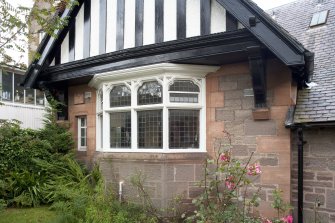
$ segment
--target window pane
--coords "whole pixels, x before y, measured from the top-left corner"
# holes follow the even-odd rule
[[[40,106],[44,105],[44,93],[42,91],[38,90],[36,90],[36,104],[38,105],[42,105]]]
[[[141,148],[162,148],[162,110],[155,110],[153,111],[142,111],[138,112],[138,147]]]
[[[145,83],[139,88],[138,93],[138,103],[139,105],[154,104],[162,103],[162,86],[156,81],[150,81],[152,82],[147,82]]]
[[[124,85],[114,86],[110,93],[110,107],[131,106],[131,92],[129,88]]]
[[[310,26],[313,26],[318,24],[319,15],[321,15],[319,13],[315,13],[315,15],[314,13],[311,21]]]
[[[81,145],[80,143],[81,147],[85,147],[86,145],[86,138],[85,137],[81,137]]]
[[[111,113],[110,116],[110,142],[111,148],[130,148],[131,146],[131,112],[122,112],[118,113]]]
[[[81,127],[85,127],[86,125],[86,118],[80,118]]]
[[[174,149],[185,148],[199,148],[199,111],[195,110],[169,110],[169,142],[170,148],[176,148]]]
[[[326,22],[328,13],[328,10],[320,12],[319,19],[318,20],[318,24],[322,24]]]
[[[12,73],[7,72],[3,70],[2,73],[2,92],[1,96],[3,101],[12,101],[13,93],[13,82]]]
[[[170,102],[183,103],[198,103],[198,94],[181,93],[170,93]]]
[[[199,87],[191,81],[188,81],[185,80],[181,81],[176,81],[171,85],[169,90],[171,91],[175,91],[190,92],[200,92],[199,89]]]
[[[24,89],[22,86],[18,86],[23,82],[24,79],[24,76],[19,74],[14,74],[14,101],[17,102],[23,103],[24,101]]]
[[[34,89],[26,89],[26,92],[25,97],[26,95],[25,102],[27,104],[34,104],[35,94],[35,93]]]
[[[86,137],[86,128],[81,128],[81,137]]]

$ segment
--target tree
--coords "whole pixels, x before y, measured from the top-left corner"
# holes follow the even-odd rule
[[[28,45],[35,45],[32,43],[38,43],[38,39],[41,34],[49,35],[56,38],[55,31],[56,30],[64,28],[68,23],[68,18],[61,18],[61,15],[65,8],[70,8],[79,3],[75,0],[33,0],[35,5],[31,8],[21,6],[15,7],[10,2],[10,0],[0,0],[0,65],[10,65],[22,68],[26,68],[25,61],[22,61],[23,53],[27,53]],[[30,59],[32,60],[40,57],[33,47],[29,47]],[[19,52],[22,56],[16,56]],[[12,52],[16,52],[15,57]]]

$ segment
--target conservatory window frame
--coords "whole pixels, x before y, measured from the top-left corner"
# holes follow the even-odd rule
[[[102,130],[97,130],[97,139],[100,139],[102,133],[103,144],[98,151],[109,152],[133,152],[156,153],[189,153],[206,152],[206,88],[206,81],[204,77],[194,77],[187,75],[168,75],[164,74],[162,75],[142,77],[139,79],[133,79],[104,83],[99,93],[103,92],[103,102],[104,100],[102,112],[97,106],[97,119],[102,119],[103,126]],[[169,109],[194,110],[199,111],[199,136],[199,148],[169,148]],[[138,111],[162,110],[162,148],[138,148]],[[117,112],[131,112],[131,144],[130,148],[111,148],[110,143],[110,114]],[[181,80],[191,81],[199,87],[199,92],[177,92],[180,93],[190,93],[198,95],[198,103],[186,103],[170,102],[170,93],[174,93],[177,91],[169,91],[169,87],[175,82]],[[162,85],[162,103],[156,104],[138,105],[138,90],[145,82],[156,81]],[[110,107],[110,92],[114,86],[118,86],[121,85],[126,85],[131,91],[131,106]],[[99,105],[100,101],[96,104]],[[100,129],[101,125],[97,128]]]

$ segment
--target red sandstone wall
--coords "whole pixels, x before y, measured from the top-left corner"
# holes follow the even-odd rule
[[[270,205],[272,198],[272,192],[274,188],[278,187],[284,191],[284,197],[286,201],[290,201],[290,180],[291,176],[290,172],[291,162],[290,130],[285,128],[284,123],[288,108],[295,100],[295,88],[292,84],[290,70],[285,66],[276,60],[270,60],[267,64],[267,82],[268,94],[267,101],[270,112],[270,120],[253,120],[254,97],[244,96],[244,90],[252,88],[251,79],[248,63],[231,64],[222,66],[220,70],[207,76],[207,151],[212,155],[214,149],[217,145],[216,141],[223,137],[223,130],[228,131],[232,136],[232,142],[233,146],[232,151],[233,155],[242,159],[249,157],[252,152],[255,152],[254,159],[259,161],[262,167],[262,174],[256,181],[258,185],[262,186],[263,190],[260,197],[267,202],[262,203],[260,209],[262,213],[268,216],[274,214]]]
[[[77,125],[77,116],[87,116],[87,151],[81,152],[77,151],[78,158],[84,160],[88,165],[92,160],[95,152],[96,146],[96,139],[95,141],[96,135],[96,90],[85,85],[80,86],[75,86],[69,87],[68,92],[68,109],[69,115],[70,129],[73,134],[75,142],[75,149],[77,150],[78,146],[77,145],[77,134],[78,136],[77,130],[78,126]],[[91,92],[91,99],[85,99],[84,96],[85,92]]]

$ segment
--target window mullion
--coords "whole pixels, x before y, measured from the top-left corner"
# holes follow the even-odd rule
[[[168,85],[168,81],[166,77],[167,76],[164,76],[163,81],[163,106],[164,104],[163,111],[163,129],[162,127],[163,133],[163,150],[164,152],[168,152],[169,150],[169,126],[168,113],[168,109],[166,105],[169,103],[169,98]]]
[[[132,80],[131,87],[131,136],[132,134],[131,143],[131,148],[132,150],[136,150],[138,148],[137,137],[138,137],[137,132],[137,113],[134,108],[136,107],[137,103],[137,93],[134,80],[133,82]]]
[[[110,148],[110,122],[109,117],[110,119],[109,113],[106,112],[106,110],[109,106],[109,92],[106,86],[104,84],[103,89],[103,127],[103,148],[101,148],[102,150],[103,151]]]

